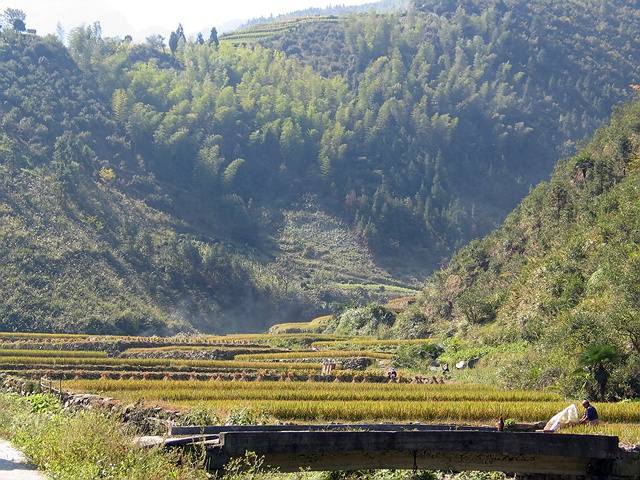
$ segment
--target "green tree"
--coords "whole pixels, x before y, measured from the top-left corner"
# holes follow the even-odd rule
[[[219,46],[219,42],[217,29],[214,27],[211,28],[208,44],[217,47]]]
[[[237,176],[239,171],[243,166],[245,164],[245,160],[239,158],[232,161],[226,168],[224,172],[223,177],[224,184],[228,187],[232,186]]]
[[[462,294],[458,300],[457,305],[461,312],[470,324],[480,324],[489,322],[495,319],[497,310],[495,304],[484,295],[474,290],[469,289]]]
[[[71,30],[68,38],[69,42],[69,52],[81,68],[86,71],[92,71],[95,67],[99,65],[106,52],[106,46],[102,36],[102,29],[99,21],[87,26],[81,26]]]
[[[175,31],[171,31],[169,38],[169,42],[168,42],[170,50],[173,56],[176,52],[177,51],[178,43],[179,38]]]
[[[184,29],[181,23],[179,23],[177,28],[176,31],[176,36],[178,37],[178,41],[181,41],[186,43],[186,37],[184,31]]]
[[[605,344],[592,344],[580,355],[579,363],[582,367],[587,368],[598,387],[597,392],[599,398],[604,400],[606,395],[607,386],[613,366],[619,361],[621,356],[618,350],[614,346]]]
[[[77,137],[70,132],[66,132],[55,140],[54,155],[53,165],[57,184],[60,188],[59,193],[61,200],[65,201],[68,195],[77,192],[80,179],[81,164],[87,161],[92,153],[90,148]]]
[[[186,38],[182,24],[180,23],[175,31],[171,32],[169,39],[169,45],[172,55],[175,55],[181,43],[184,44],[186,43]]]
[[[26,31],[26,15],[23,10],[12,8],[6,8],[2,14],[2,23],[4,28],[12,28],[17,31],[22,32]]]
[[[150,48],[157,50],[165,51],[165,39],[163,35],[158,34],[154,34],[146,37],[146,42]]]
[[[60,22],[57,22],[56,29],[56,35],[60,41],[60,42],[64,44],[66,43],[67,35],[65,30],[63,26]]]
[[[127,101],[127,95],[125,90],[122,89],[118,89],[113,92],[112,99],[112,110],[114,114],[116,119],[120,122],[124,121],[126,117]]]

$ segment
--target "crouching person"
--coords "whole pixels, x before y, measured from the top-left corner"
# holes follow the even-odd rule
[[[591,405],[588,400],[584,400],[581,405],[585,408],[585,412],[580,420],[580,424],[594,425],[598,423],[598,413],[595,407]]]

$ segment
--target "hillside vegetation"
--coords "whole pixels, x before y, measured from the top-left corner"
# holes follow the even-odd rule
[[[372,12],[381,13],[388,13],[406,10],[412,2],[409,0],[380,0],[372,2],[356,5],[332,5],[322,8],[312,7],[275,16],[255,18],[247,22],[241,29],[245,27],[250,27],[255,25],[276,23],[302,17],[321,16],[344,16],[355,13],[368,13]]]
[[[372,282],[394,286],[397,282],[362,253],[359,242],[340,221],[320,213],[317,222],[310,207],[305,214],[284,214],[282,232],[271,228],[271,236],[255,234],[242,200],[223,194],[199,207],[195,202],[206,197],[204,193],[190,197],[169,183],[158,181],[140,153],[134,150],[125,130],[133,127],[133,121],[123,128],[96,82],[81,71],[59,42],[5,32],[2,37],[2,96],[4,122],[1,136],[0,233],[2,256],[0,327],[5,330],[116,332],[122,333],[145,332],[165,333],[194,328],[217,331],[262,329],[274,320],[309,315],[338,301],[346,301],[355,294],[335,283]],[[306,230],[304,218],[316,229],[330,228],[335,241],[341,238],[339,260],[328,251],[329,243],[312,248],[323,236]],[[323,277],[310,270],[314,258],[321,259],[323,271],[341,270]],[[276,262],[264,252],[279,252]]]
[[[547,175],[558,152],[571,151],[576,141],[595,129],[626,94],[640,64],[634,42],[640,30],[639,12],[625,3],[486,1],[449,2],[441,0],[398,14],[365,14],[326,22],[305,20],[251,45],[186,40],[181,25],[172,35],[169,49],[155,38],[144,44],[102,36],[98,23],[71,31],[66,48],[54,37],[43,38],[5,28],[0,35],[1,181],[2,248],[0,326],[4,329],[105,332],[245,331],[328,312],[341,304],[411,294],[417,282],[459,246],[494,226],[539,179]]]
[[[538,387],[558,382],[567,385],[594,382],[608,393],[607,379],[612,393],[627,394],[640,391],[640,205],[638,201],[640,184],[640,103],[634,103],[616,114],[608,126],[598,131],[591,143],[576,156],[560,163],[551,180],[536,187],[506,220],[503,226],[483,240],[473,242],[454,257],[448,267],[428,280],[423,300],[424,313],[433,326],[490,345],[522,341],[527,352],[515,362],[505,361],[509,368],[502,375],[523,386]]]
[[[609,8],[586,2],[570,2],[550,7],[542,0],[531,2],[469,1],[453,9],[450,2],[435,2],[427,13],[352,16],[345,21],[301,21],[294,29],[284,28],[278,41],[242,49],[223,41],[219,48],[179,40],[172,55],[165,59],[160,52],[96,38],[96,32],[76,32],[70,41],[71,52],[85,70],[101,74],[102,90],[112,99],[126,137],[159,179],[170,179],[177,189],[202,190],[207,197],[231,196],[247,218],[246,240],[265,228],[259,224],[259,208],[279,209],[309,193],[319,196],[320,207],[344,219],[372,248],[380,260],[398,266],[402,257],[425,267],[411,273],[420,276],[471,238],[489,231],[537,182],[548,175],[560,152],[571,152],[576,141],[593,132],[628,91],[628,84],[638,75],[639,55],[633,45],[640,26],[639,12],[620,1]],[[281,28],[276,24],[256,27],[264,30]],[[305,70],[293,58],[313,67]]]
[[[332,186],[332,196],[345,199],[346,214],[383,259],[390,257],[397,268],[405,257],[409,268],[416,263],[432,268],[467,241],[494,228],[533,186],[548,176],[558,157],[574,153],[577,142],[594,131],[609,115],[613,106],[628,95],[628,84],[638,77],[639,57],[630,34],[640,27],[639,11],[623,1],[609,3],[533,1],[468,1],[460,2],[428,1],[404,13],[389,15],[372,14],[348,17],[329,23],[320,18],[279,31],[274,28],[268,38],[259,39],[260,45],[282,51],[330,79],[345,79],[354,98],[337,112],[335,128],[322,138],[319,159]],[[327,140],[343,148],[322,149]]]
[[[439,334],[450,361],[480,359],[477,370],[484,380],[525,388],[559,387],[568,392],[581,391],[594,397],[623,397],[637,395],[640,390],[640,140],[640,101],[618,110],[608,125],[597,132],[592,141],[576,155],[559,163],[551,180],[538,185],[508,217],[500,228],[483,239],[472,242],[455,255],[447,266],[430,277],[418,301],[396,317],[381,307],[347,311],[335,319],[331,329],[344,334],[350,331],[391,332],[397,336]],[[348,322],[353,318],[360,319],[354,326]],[[346,324],[352,328],[339,329]]]

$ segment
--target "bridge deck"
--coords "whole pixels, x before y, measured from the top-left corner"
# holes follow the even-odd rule
[[[640,477],[640,458],[620,451],[617,436],[501,432],[475,429],[453,429],[443,426],[421,426],[425,428],[398,428],[394,431],[388,426],[369,426],[372,430],[353,431],[354,426],[340,425],[313,426],[236,427],[234,432],[231,427],[196,427],[200,435],[178,441],[178,443],[198,439],[206,445],[208,468],[215,470],[223,469],[229,459],[242,457],[247,452],[254,452],[260,457],[264,457],[264,464],[288,473],[304,469],[324,471],[331,470],[390,469],[424,469],[454,471],[501,471],[539,478],[553,478],[627,480]],[[174,433],[195,433],[191,430],[177,429]]]
[[[495,427],[470,426],[450,424],[446,425],[422,424],[417,423],[395,424],[348,424],[335,423],[331,424],[300,424],[278,425],[235,425],[223,426],[219,425],[205,426],[173,426],[170,430],[170,435],[176,436],[193,435],[216,435],[226,432],[262,432],[307,431],[373,431],[377,432],[422,431],[496,431]],[[526,424],[530,426],[535,424]]]

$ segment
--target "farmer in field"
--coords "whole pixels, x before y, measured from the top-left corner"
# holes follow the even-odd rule
[[[598,413],[595,407],[591,405],[588,400],[584,400],[581,405],[585,408],[585,412],[580,421],[581,424],[585,424],[594,425],[598,423]]]

